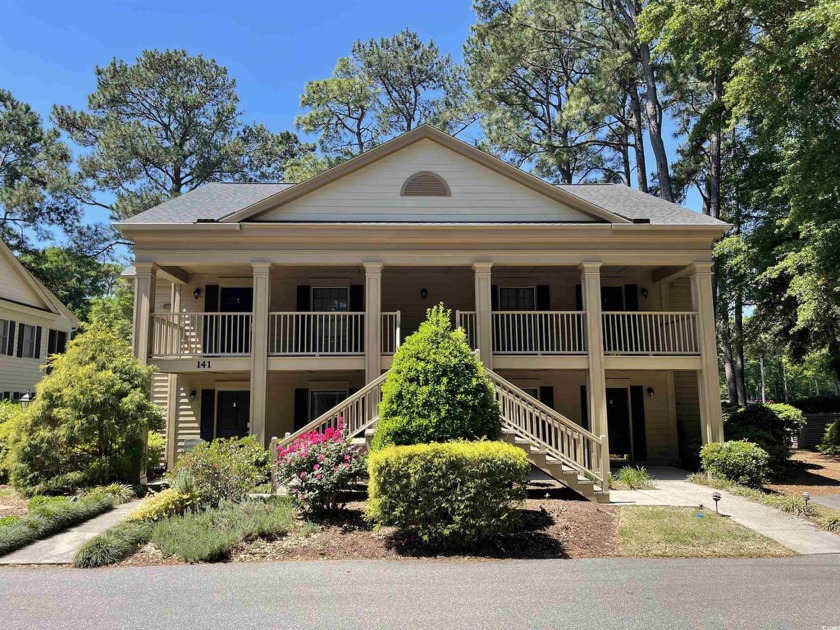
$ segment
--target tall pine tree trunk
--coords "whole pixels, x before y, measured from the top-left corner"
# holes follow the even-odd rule
[[[733,339],[735,366],[735,379],[738,397],[738,405],[745,405],[747,402],[747,393],[745,379],[744,343],[743,326],[743,290],[738,288],[736,294],[734,309],[734,327],[735,327]]]
[[[646,160],[644,150],[644,129],[643,125],[641,104],[637,86],[633,83],[629,88],[630,107],[632,118],[634,145],[634,153],[638,188],[641,192],[648,193],[648,186]]]
[[[650,140],[654,155],[658,182],[660,190],[659,196],[668,201],[674,201],[671,183],[668,160],[662,136],[662,107],[658,97],[658,90],[650,56],[650,48],[648,43],[642,41],[639,45],[639,54],[645,82],[646,92],[645,102]]]

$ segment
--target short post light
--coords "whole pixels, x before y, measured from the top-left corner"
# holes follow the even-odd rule
[[[716,514],[719,514],[718,505],[719,501],[721,500],[721,496],[720,492],[716,491],[712,493],[712,497],[715,503],[715,506]]]
[[[805,491],[807,492],[803,492],[802,497],[804,501],[805,505],[804,509],[806,516],[809,512],[809,503],[811,499],[809,492]]]
[[[33,399],[32,393],[28,390],[20,399],[20,403],[21,409],[26,409],[31,403]]]

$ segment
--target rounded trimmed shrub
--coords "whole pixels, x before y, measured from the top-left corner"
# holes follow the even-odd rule
[[[390,445],[405,445],[456,440],[497,439],[501,431],[500,412],[490,383],[480,362],[470,349],[463,331],[451,329],[450,312],[440,305],[428,310],[427,319],[414,334],[408,337],[395,354],[391,371],[382,389],[382,401],[379,408],[379,419],[371,448],[375,451]]]
[[[481,441],[440,443],[388,447],[369,456],[368,470],[370,479],[367,515],[376,524],[397,527],[401,533],[415,535],[425,542],[439,542],[466,544],[491,536],[509,533],[519,522],[514,508],[525,499],[525,476],[531,466],[523,450],[506,443]]]
[[[793,438],[805,424],[805,418],[800,410],[790,405],[782,404],[752,404],[742,408],[732,407],[724,410],[725,421],[724,432],[728,440],[747,440],[758,445],[769,454],[771,470],[777,470],[787,465]]]
[[[197,505],[199,497],[196,492],[183,492],[175,488],[168,488],[144,499],[139,506],[128,515],[127,520],[135,522],[152,522],[161,520],[184,512],[188,509]]]
[[[818,448],[819,451],[825,454],[834,455],[840,455],[840,420],[835,420],[834,422],[827,426],[825,433]]]
[[[759,487],[769,479],[769,454],[763,449],[748,440],[737,441],[715,442],[706,444],[701,450],[701,460],[703,470],[715,477],[728,480],[734,483],[751,487]]]

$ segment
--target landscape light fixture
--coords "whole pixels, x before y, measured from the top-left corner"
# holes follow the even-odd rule
[[[21,409],[26,409],[32,401],[33,398],[30,390],[26,390],[28,391],[20,398],[20,403]]]
[[[805,513],[808,514],[809,503],[811,498],[809,492],[803,492],[802,497],[805,503]]]
[[[201,294],[201,290],[200,288],[196,288],[193,293],[194,298],[197,300],[198,300]]]
[[[712,497],[715,503],[716,514],[719,514],[718,508],[718,504],[721,499],[721,495],[720,492],[715,491],[712,495]]]

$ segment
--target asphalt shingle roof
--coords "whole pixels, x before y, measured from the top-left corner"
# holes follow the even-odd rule
[[[204,220],[218,220],[289,188],[295,184],[277,183],[210,183],[172,199],[124,221],[127,224],[189,224]],[[702,214],[620,184],[578,184],[574,185],[557,185],[561,189],[588,202],[627,219],[649,219],[652,225],[687,225],[724,226],[723,222]]]

